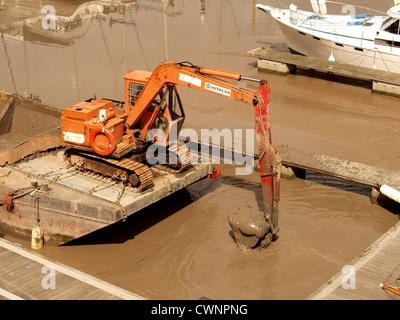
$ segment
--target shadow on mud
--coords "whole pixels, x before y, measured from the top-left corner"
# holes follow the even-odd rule
[[[197,200],[200,196],[194,195],[185,188],[184,188],[137,212],[129,216],[125,221],[121,221],[78,238],[62,245],[63,246],[89,245],[117,243],[123,243],[131,239],[164,220],[188,206]],[[210,188],[203,192],[201,196],[213,191],[219,184],[216,180],[216,183],[212,183]]]

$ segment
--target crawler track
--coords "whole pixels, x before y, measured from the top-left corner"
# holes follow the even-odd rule
[[[129,158],[115,159],[100,157],[92,154],[82,153],[76,153],[72,151],[69,151],[69,158],[71,163],[82,170],[90,170],[123,182],[125,184],[130,184],[132,187],[136,187],[140,190],[144,190],[153,184],[153,175],[151,170],[147,165],[130,159]]]

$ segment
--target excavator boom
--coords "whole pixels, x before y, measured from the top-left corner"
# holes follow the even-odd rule
[[[179,85],[189,87],[207,92],[216,94],[247,103],[254,103],[255,93],[250,90],[216,77],[223,77],[229,79],[240,80],[242,76],[238,73],[209,68],[199,67],[182,63],[166,62],[157,67],[153,72],[137,100],[132,108],[124,111],[129,114],[125,124],[130,128],[137,123],[143,116],[163,88],[168,85]],[[141,128],[142,132],[141,138],[145,138],[145,134],[149,128]]]

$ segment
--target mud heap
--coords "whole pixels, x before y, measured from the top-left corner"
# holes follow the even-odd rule
[[[228,216],[228,221],[232,230],[232,236],[240,247],[245,248],[264,248],[269,246],[271,242],[277,238],[272,232],[270,225],[265,218],[263,212],[256,210],[250,206],[245,205],[240,207],[237,211]]]
[[[0,151],[14,146],[34,136],[59,126],[61,113],[57,110],[53,110],[46,107],[42,106],[39,100],[29,99],[20,99],[22,98],[2,93],[0,95]]]
[[[58,138],[61,114],[61,110],[41,104],[39,99],[29,99],[4,93],[0,93],[0,167],[9,162],[10,164],[23,158],[32,153],[50,148],[59,146],[61,142]],[[44,134],[46,137],[45,142],[39,137]],[[35,136],[37,138],[30,141],[27,141]]]

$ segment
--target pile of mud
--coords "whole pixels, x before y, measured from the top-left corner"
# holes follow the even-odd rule
[[[43,105],[38,101],[31,99],[24,99],[20,97],[5,94],[1,94],[0,99],[0,151],[8,149],[32,137],[54,128],[60,126],[61,111]]]
[[[60,120],[62,111],[55,108],[43,105],[36,99],[29,99],[2,93],[0,95],[0,165],[4,165],[6,162],[11,163],[11,159],[19,160],[27,155],[36,151],[40,151],[44,147],[55,147],[60,145],[59,133]]]

